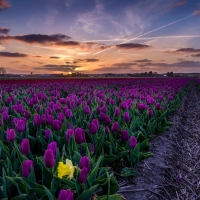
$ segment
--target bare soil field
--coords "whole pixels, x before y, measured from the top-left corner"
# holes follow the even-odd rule
[[[145,199],[154,200],[176,200],[174,199],[183,200],[200,200],[200,93],[197,89],[194,82],[192,82],[187,93],[182,102],[181,106],[171,117],[169,121],[173,122],[173,125],[168,130],[154,138],[151,142],[151,151],[154,155],[154,157],[149,158],[138,165],[137,170],[139,172],[137,177],[133,179],[121,180],[121,188],[119,192],[128,200],[147,200]]]

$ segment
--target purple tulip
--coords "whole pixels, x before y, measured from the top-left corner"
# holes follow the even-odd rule
[[[33,122],[34,126],[40,126],[41,124],[41,119],[39,114],[36,114],[34,117]]]
[[[97,127],[98,130],[99,128],[99,123],[98,119],[93,119],[92,122],[94,122]]]
[[[90,114],[91,112],[90,107],[88,106],[84,106],[84,113],[86,114]]]
[[[93,153],[94,153],[95,149],[95,147],[93,143],[90,148],[90,152]]]
[[[122,130],[121,133],[121,137],[122,141],[126,142],[127,140],[128,142],[129,136],[128,131],[126,130]]]
[[[149,116],[152,117],[153,115],[153,110],[150,108],[148,111]]]
[[[46,129],[45,132],[45,137],[48,142],[49,139],[51,134],[51,130],[50,129]]]
[[[71,136],[72,137],[74,134],[74,130],[72,129],[68,129],[66,132],[66,141],[69,142]]]
[[[128,103],[127,102],[124,102],[120,103],[120,107],[123,111],[124,110],[128,109]]]
[[[120,114],[120,109],[119,108],[115,108],[114,115],[116,117],[118,117]]]
[[[3,121],[8,122],[10,118],[8,114],[8,112],[3,112],[2,115]]]
[[[58,200],[74,200],[74,193],[70,191],[72,190],[69,189],[67,190],[61,190],[58,197]]]
[[[41,123],[43,126],[46,122],[46,115],[43,114],[41,117]]]
[[[96,110],[97,114],[100,114],[101,110],[100,111],[100,106],[96,107]]]
[[[71,118],[73,115],[72,111],[69,109],[68,108],[65,112],[65,115],[67,119]]]
[[[99,118],[100,121],[104,121],[106,116],[105,117],[105,113],[101,112]]]
[[[113,131],[111,132],[115,132],[114,133],[119,131],[120,127],[119,129],[119,125],[118,122],[114,122],[111,129]]]
[[[137,144],[137,140],[135,136],[131,136],[130,139],[130,145],[131,149],[135,148],[135,147]]]
[[[56,131],[57,131],[61,130],[62,126],[62,122],[59,120],[53,120],[52,124],[52,128]]]
[[[29,111],[25,110],[24,113],[26,119],[30,119],[31,116]]]
[[[128,112],[124,112],[124,121],[128,123],[129,121],[130,123],[130,117]]]
[[[98,129],[97,128],[96,124],[93,122],[91,122],[88,126],[89,131],[92,135],[96,134]]]
[[[44,158],[44,163],[47,168],[53,168],[55,164],[56,160],[55,162],[55,157],[52,149],[48,149],[45,151]]]
[[[19,119],[18,121],[17,119],[16,128],[17,132],[22,133],[20,132],[24,132],[26,129],[26,121],[23,119]]]
[[[83,169],[85,167],[87,169],[87,173],[89,173],[90,169],[90,159],[87,157],[85,156],[81,158],[79,164],[80,169]]]
[[[105,133],[108,135],[110,131],[109,127],[107,125],[105,128]]]
[[[48,115],[46,119],[47,124],[51,125],[54,119],[55,118],[51,115]]]
[[[15,131],[14,129],[9,129],[11,130],[7,129],[6,132],[6,140],[9,142],[13,142],[14,141],[16,136]]]
[[[85,133],[83,129],[79,128],[78,127],[75,131],[74,136],[75,136],[75,140],[77,144],[82,144],[85,140]]]
[[[56,142],[52,142],[49,144],[48,145],[47,149],[51,149],[53,151],[54,155],[55,156],[56,156],[57,150],[57,143]]]
[[[58,113],[58,120],[60,120],[63,124],[64,120],[64,114],[62,113]]]
[[[110,116],[106,116],[105,118],[105,122],[108,126],[111,122]]]
[[[21,153],[25,155],[29,153],[30,151],[30,144],[28,139],[23,139],[20,146],[21,152]]]
[[[88,169],[85,167],[84,166],[81,170],[80,174],[79,175],[78,180],[80,184],[84,184],[86,182],[88,174]]]
[[[157,110],[161,110],[162,108],[160,104],[161,103],[156,103],[156,108]]]
[[[32,160],[27,160],[23,162],[22,167],[22,175],[24,178],[28,178],[29,175],[31,171],[31,166],[33,168],[34,167],[33,162]]]
[[[102,107],[102,112],[106,114],[107,110],[107,107],[105,106]]]

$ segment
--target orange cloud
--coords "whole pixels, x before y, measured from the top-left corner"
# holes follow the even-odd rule
[[[11,7],[11,4],[5,0],[0,0],[0,11],[5,9]]]
[[[193,14],[195,16],[200,15],[200,10],[195,10]]]

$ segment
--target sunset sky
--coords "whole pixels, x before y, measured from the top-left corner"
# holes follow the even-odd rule
[[[133,73],[151,71],[161,73],[172,71],[176,73],[183,72],[200,72],[200,0],[101,0],[0,0],[0,67],[6,68],[7,73],[34,74],[41,73],[66,73],[70,72],[97,73]]]

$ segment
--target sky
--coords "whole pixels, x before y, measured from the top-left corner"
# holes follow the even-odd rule
[[[0,0],[0,67],[4,67],[8,73],[23,74],[35,74],[66,73],[77,72],[94,74],[111,73],[136,73],[154,71],[152,72],[165,73],[171,71],[177,73],[200,72],[200,0],[90,0]]]

